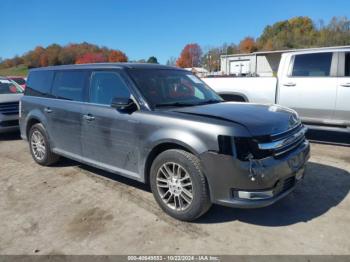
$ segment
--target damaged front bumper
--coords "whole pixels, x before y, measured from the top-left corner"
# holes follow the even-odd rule
[[[233,156],[220,154],[215,152],[206,152],[200,155],[201,162],[208,181],[212,203],[233,207],[246,208],[254,208],[267,206],[272,204],[289,194],[303,177],[305,169],[305,165],[310,156],[310,143],[306,140],[287,155],[281,158],[268,157],[260,160],[244,161],[240,161]]]

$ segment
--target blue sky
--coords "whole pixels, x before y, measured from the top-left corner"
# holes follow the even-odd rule
[[[316,20],[322,19],[327,22],[334,16],[350,16],[350,0],[248,0],[211,0],[171,0],[54,0],[0,0],[1,19],[0,26],[0,57],[7,58],[22,54],[38,45],[46,46],[52,43],[65,44],[72,42],[88,42],[124,51],[130,59],[134,60],[156,56],[161,63],[165,63],[168,58],[172,56],[177,57],[186,43],[195,42],[206,48],[224,43],[238,42],[246,36],[258,37],[266,25],[296,16],[308,16]]]

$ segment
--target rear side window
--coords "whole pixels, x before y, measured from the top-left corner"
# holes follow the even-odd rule
[[[84,88],[86,81],[88,73],[85,71],[66,71],[57,71],[55,74],[54,82],[52,90],[52,95],[57,98],[75,101],[84,101]]]
[[[54,73],[53,71],[49,71],[39,70],[41,71],[36,71],[30,72],[28,79],[28,80],[25,91],[25,95],[36,96],[40,96],[44,97],[49,96],[50,91]]]
[[[316,53],[314,54],[310,54],[296,55],[294,59],[294,63],[292,72],[292,76],[299,77],[323,77],[330,76],[331,65],[332,59],[332,53]]]
[[[350,53],[346,53],[345,56],[345,76],[350,76]]]
[[[90,98],[90,102],[98,104],[111,105],[112,99],[117,97],[120,98],[130,98],[130,93],[127,85],[120,74],[116,72],[93,72],[91,80]]]

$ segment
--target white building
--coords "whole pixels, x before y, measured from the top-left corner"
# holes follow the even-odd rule
[[[226,75],[247,76],[251,75],[266,76],[271,76],[277,71],[280,60],[282,53],[289,51],[271,51],[267,52],[258,52],[247,54],[221,55],[221,69],[222,73]]]

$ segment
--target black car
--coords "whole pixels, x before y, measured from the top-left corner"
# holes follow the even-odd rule
[[[305,129],[295,111],[275,105],[267,105],[224,102],[220,97],[198,78],[189,72],[178,68],[146,64],[104,64],[58,66],[31,70],[29,76],[21,108],[20,126],[22,138],[29,140],[30,151],[35,161],[42,165],[51,165],[63,156],[149,184],[156,200],[164,211],[175,218],[188,221],[196,219],[207,211],[213,203],[234,207],[248,208],[268,206],[290,193],[303,176],[305,164],[309,156],[309,144],[305,137]]]

